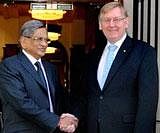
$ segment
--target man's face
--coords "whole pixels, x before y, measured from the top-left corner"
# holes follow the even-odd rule
[[[45,55],[46,48],[48,47],[48,42],[47,44],[48,37],[46,28],[41,28],[37,29],[31,37],[21,37],[20,41],[21,43],[22,48],[29,54],[33,56],[34,58],[38,59]]]
[[[122,10],[118,7],[114,8],[110,10],[103,15],[101,17],[99,21],[99,25],[100,31],[101,29],[108,41],[110,41],[112,43],[114,43],[121,39],[121,38],[124,34],[125,33],[127,28],[128,28],[128,17],[125,17],[125,16]]]

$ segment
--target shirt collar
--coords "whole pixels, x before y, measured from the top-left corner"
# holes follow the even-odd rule
[[[125,39],[127,35],[126,32],[121,39],[115,43],[113,44],[115,45],[119,48],[118,49],[120,48]],[[111,44],[108,40],[107,45],[109,46]]]
[[[38,61],[41,63],[41,59],[38,60],[33,57],[33,56],[29,54],[23,49],[22,50],[22,51],[31,62],[33,65]]]

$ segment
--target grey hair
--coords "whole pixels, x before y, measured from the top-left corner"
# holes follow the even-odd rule
[[[40,28],[45,27],[45,26],[41,21],[37,20],[30,20],[26,22],[22,25],[22,26],[20,30],[20,36],[31,37],[35,31],[36,30]]]
[[[122,11],[122,12],[126,18],[127,16],[128,18],[128,14],[127,11],[124,7],[120,2],[110,2],[106,4],[101,8],[98,18],[100,20],[103,15],[114,8],[119,7]]]

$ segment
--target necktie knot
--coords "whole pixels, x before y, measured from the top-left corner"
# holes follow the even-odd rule
[[[41,66],[39,61],[38,60],[35,64],[36,68],[37,66],[37,71],[40,70]]]
[[[37,73],[45,87],[46,87],[46,82],[43,71],[42,69],[39,61],[38,60],[35,64],[35,65],[37,68]]]
[[[117,46],[113,44],[112,44],[108,46],[109,51],[110,51],[114,52],[117,48]]]

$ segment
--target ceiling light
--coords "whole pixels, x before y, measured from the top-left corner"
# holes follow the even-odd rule
[[[47,24],[48,38],[52,41],[58,40],[61,35],[62,26],[57,24]]]
[[[52,54],[56,52],[57,48],[51,47],[47,47],[46,52],[44,53],[48,54]]]
[[[55,20],[62,19],[64,14],[66,13],[66,11],[60,10],[49,10],[44,9],[40,10],[34,10],[28,11],[32,14],[32,18],[38,19],[41,20]]]
[[[58,40],[61,35],[61,34],[54,32],[48,32],[48,38],[52,41]]]
[[[62,19],[64,14],[67,12],[64,10],[73,10],[73,5],[71,4],[65,4],[53,3],[55,4],[49,3],[31,3],[29,13],[31,13],[32,17],[33,18],[41,20],[55,20]]]

